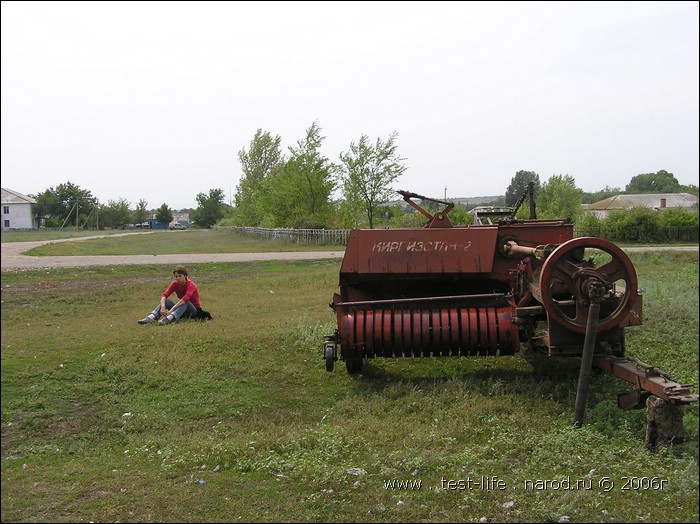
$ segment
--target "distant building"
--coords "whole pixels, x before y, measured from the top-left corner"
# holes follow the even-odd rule
[[[189,215],[189,211],[182,211],[178,212],[173,212],[173,222],[177,222],[181,224],[181,225],[188,226],[190,220]]]
[[[1,188],[2,222],[2,231],[29,229],[33,229],[37,228],[33,213],[33,205],[36,204],[36,200],[28,196],[6,188]]]
[[[601,219],[607,218],[610,212],[616,210],[625,210],[644,206],[659,211],[672,208],[677,208],[689,210],[697,209],[698,205],[698,197],[688,193],[654,193],[652,194],[622,194],[611,197],[592,204],[584,205],[582,210],[591,212]]]

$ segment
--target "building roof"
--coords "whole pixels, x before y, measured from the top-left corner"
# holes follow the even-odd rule
[[[5,188],[1,188],[1,204],[35,204],[36,200],[28,196],[18,192]]]
[[[653,208],[683,208],[688,209],[698,204],[698,197],[688,193],[651,193],[647,194],[620,194],[588,205],[587,210],[623,210],[643,206]]]

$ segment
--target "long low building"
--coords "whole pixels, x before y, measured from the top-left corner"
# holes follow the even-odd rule
[[[584,210],[594,213],[597,217],[602,219],[607,217],[610,212],[617,210],[627,210],[637,207],[648,207],[662,212],[664,209],[677,208],[688,210],[696,209],[698,205],[698,197],[688,193],[650,193],[648,194],[620,194],[588,205],[582,206]]]

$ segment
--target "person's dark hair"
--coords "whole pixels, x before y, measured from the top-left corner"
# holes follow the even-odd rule
[[[181,266],[176,266],[173,271],[173,274],[181,274],[187,277],[188,276],[188,272],[186,268],[185,267],[180,265]]]

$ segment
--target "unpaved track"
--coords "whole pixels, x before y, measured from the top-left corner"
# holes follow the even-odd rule
[[[344,254],[344,249],[331,251],[297,252],[235,253],[200,254],[131,255],[113,256],[108,255],[98,256],[26,256],[21,253],[44,244],[55,242],[62,242],[95,238],[102,238],[108,235],[100,235],[92,237],[84,237],[45,241],[6,243],[1,244],[1,271],[78,267],[141,264],[163,264],[168,265],[217,262],[230,262],[276,260],[299,260],[337,258],[342,258]],[[657,246],[624,248],[627,252],[646,251],[664,251],[671,250],[698,251],[698,245],[693,246]],[[136,234],[148,234],[147,233],[124,233],[123,235]],[[108,236],[122,236],[121,234]]]
[[[162,264],[169,265],[220,262],[260,261],[269,260],[295,260],[341,258],[344,254],[344,249],[331,251],[297,252],[234,253],[196,254],[133,255],[75,256],[27,256],[22,253],[39,246],[49,243],[83,240],[94,238],[102,238],[108,235],[100,235],[92,237],[84,237],[44,241],[1,243],[1,271],[78,267],[138,264]],[[126,233],[123,235],[132,234],[146,234],[144,233]],[[108,236],[123,236],[120,234]]]

